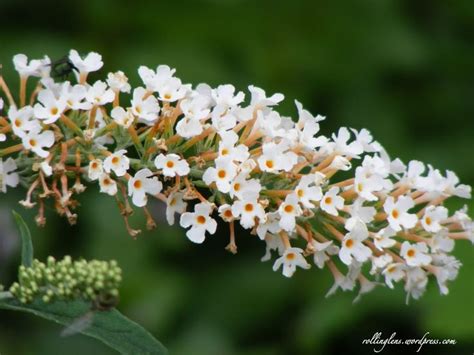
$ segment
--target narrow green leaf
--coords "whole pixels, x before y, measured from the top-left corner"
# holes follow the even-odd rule
[[[97,339],[101,341],[105,344],[123,354],[167,354],[166,348],[147,331],[141,326],[127,318],[115,309],[108,311],[97,311],[90,326],[79,332]],[[83,301],[56,301],[49,303],[45,303],[40,300],[36,300],[28,304],[23,304],[12,298],[5,297],[0,299],[0,308],[19,311],[27,312],[63,325],[68,326],[78,318],[87,313],[90,309],[90,304]]]
[[[19,214],[14,211],[12,211],[14,217],[19,229],[22,241],[22,250],[21,254],[22,264],[26,267],[32,267],[33,257],[34,251],[30,232],[28,227],[23,219]]]

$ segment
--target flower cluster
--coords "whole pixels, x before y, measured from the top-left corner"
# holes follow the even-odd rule
[[[471,187],[459,183],[458,177],[451,171],[444,172],[418,161],[404,163],[399,159],[392,159],[366,129],[357,130],[343,127],[330,136],[320,135],[320,123],[326,117],[314,116],[296,100],[297,119],[281,116],[275,109],[284,98],[282,94],[269,95],[262,89],[250,85],[246,94],[229,84],[213,88],[206,84],[192,85],[183,83],[169,66],[161,65],[154,69],[142,66],[137,70],[143,85],[132,89],[123,71],[109,73],[105,81],[87,82],[88,74],[103,67],[102,57],[95,52],[82,56],[72,49],[67,61],[76,79],[72,81],[55,81],[56,64],[47,57],[30,61],[23,55],[14,56],[13,63],[20,76],[19,104],[15,101],[5,81],[0,77],[0,87],[5,95],[4,115],[0,119],[0,139],[9,143],[0,153],[4,160],[0,160],[0,187],[3,192],[20,184],[29,190],[21,204],[29,208],[38,205],[37,223],[43,226],[45,202],[52,200],[55,209],[72,223],[76,221],[77,195],[84,191],[86,182],[98,185],[99,191],[114,197],[129,233],[135,237],[140,231],[131,227],[128,219],[134,206],[143,209],[149,229],[156,226],[147,208],[148,198],[153,197],[166,203],[166,216],[169,224],[175,224],[176,213],[180,215],[179,224],[187,230],[186,235],[193,243],[201,243],[216,231],[218,219],[229,224],[229,251],[236,254],[235,225],[239,224],[262,241],[267,248],[263,260],[270,260],[276,252],[274,268],[290,278],[298,267],[308,269],[312,263],[320,269],[327,267],[334,276],[335,282],[328,295],[339,289],[352,290],[359,283],[359,295],[371,291],[377,283],[393,288],[395,283],[403,282],[408,297],[418,298],[424,291],[430,274],[437,280],[442,294],[448,293],[447,282],[457,276],[460,262],[450,254],[457,239],[474,240],[474,225],[465,208],[450,214],[442,202],[452,196],[471,198]],[[39,79],[27,102],[26,83],[31,76]],[[351,174],[348,179],[337,179],[336,174],[341,171]]]
[[[35,259],[31,267],[20,266],[18,276],[18,282],[13,284],[10,289],[13,296],[23,303],[31,302],[35,299],[40,297],[42,301],[48,303],[54,300],[71,300],[80,298],[86,301],[101,302],[109,302],[118,300],[119,292],[118,290],[122,279],[122,273],[120,268],[114,260],[109,262],[96,260],[88,261],[82,260],[74,261],[67,255],[63,260],[57,261],[52,257],[49,257],[46,264]]]

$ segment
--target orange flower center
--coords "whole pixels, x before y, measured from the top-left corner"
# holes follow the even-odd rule
[[[197,223],[201,224],[205,224],[206,220],[206,218],[202,215],[198,215],[196,219]]]
[[[226,171],[224,170],[219,170],[217,176],[218,174],[218,177],[222,179],[226,177]]]
[[[292,213],[294,211],[294,207],[291,205],[287,205],[284,207],[284,211],[287,213]]]
[[[415,256],[415,250],[413,249],[409,249],[407,252],[407,256],[410,257],[410,258]]]
[[[287,260],[294,260],[296,256],[294,253],[291,252],[287,254],[286,257]]]
[[[136,189],[140,189],[142,186],[142,181],[140,180],[136,180],[133,184],[134,188]]]
[[[395,208],[392,212],[392,217],[396,219],[399,217],[399,211],[396,209]]]
[[[352,247],[354,244],[353,240],[351,239],[349,239],[345,241],[345,246],[348,248],[352,248]]]
[[[326,204],[331,204],[332,202],[332,198],[330,197],[326,197],[324,201]]]
[[[266,166],[271,169],[272,168],[274,167],[274,162],[271,160],[267,160],[266,162]]]
[[[169,168],[173,168],[175,164],[174,163],[173,161],[167,161],[166,166]]]
[[[245,210],[246,212],[250,212],[253,211],[254,207],[253,204],[249,203],[248,202],[245,206]]]
[[[51,108],[50,112],[53,116],[54,115],[58,114],[59,111],[57,107],[52,107],[54,108]]]

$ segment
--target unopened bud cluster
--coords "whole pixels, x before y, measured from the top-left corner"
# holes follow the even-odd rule
[[[404,163],[398,158],[392,159],[367,129],[341,128],[329,137],[320,133],[321,114],[314,116],[295,100],[297,118],[283,117],[275,108],[285,99],[282,94],[267,95],[263,89],[250,85],[247,94],[228,84],[213,88],[206,84],[192,85],[183,83],[169,66],[161,65],[154,69],[142,66],[137,70],[143,84],[133,89],[122,71],[107,74],[106,81],[87,82],[88,74],[103,67],[102,57],[97,52],[82,56],[72,49],[65,61],[77,80],[57,81],[58,67],[47,57],[29,62],[25,55],[16,55],[12,61],[20,76],[20,90],[18,103],[0,75],[0,84],[5,100],[4,114],[0,118],[0,139],[6,147],[0,150],[0,157],[10,156],[0,162],[0,191],[22,184],[29,189],[21,204],[27,208],[38,207],[37,223],[43,226],[45,205],[49,203],[72,224],[76,222],[77,196],[91,183],[102,193],[112,196],[117,204],[128,232],[135,237],[140,231],[130,226],[129,217],[135,207],[143,210],[149,229],[157,227],[147,207],[151,196],[165,203],[167,222],[174,225],[176,214],[190,241],[201,244],[209,234],[215,234],[218,220],[229,224],[227,251],[237,253],[235,230],[237,224],[261,240],[267,251],[262,260],[270,260],[275,252],[274,270],[281,270],[286,277],[292,277],[297,267],[308,269],[312,265],[329,269],[336,280],[328,295],[338,289],[351,290],[360,285],[359,294],[367,293],[380,284],[393,288],[395,283],[403,283],[408,297],[419,298],[425,290],[430,276],[436,279],[442,294],[448,293],[447,282],[456,278],[461,263],[451,254],[456,240],[474,240],[474,225],[465,207],[453,213],[442,205],[450,197],[471,199],[471,188],[460,183],[454,171],[443,172],[430,165],[414,160]],[[35,89],[27,96],[27,79],[38,78]],[[347,178],[338,178],[342,170]]]
[[[94,301],[102,299],[118,299],[119,293],[119,288],[122,278],[122,273],[120,268],[115,261],[102,261],[94,260],[90,261],[82,260],[74,261],[67,255],[63,260],[57,261],[52,257],[48,257],[46,264],[35,259],[31,267],[19,266],[18,281],[10,287],[10,293],[22,303],[28,303],[40,298],[44,302],[48,303],[55,300],[74,300],[79,298],[85,301]]]

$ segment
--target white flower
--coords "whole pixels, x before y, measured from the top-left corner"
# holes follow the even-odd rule
[[[198,120],[202,120],[207,118],[210,114],[209,103],[209,98],[202,95],[198,95],[188,99],[184,99],[180,102],[180,106],[184,116],[190,119]]]
[[[336,155],[333,159],[328,168],[329,169],[334,170],[349,171],[352,167],[352,165],[350,161],[346,158],[340,155]]]
[[[265,222],[259,222],[257,229],[257,234],[261,240],[266,240],[266,237],[271,234],[275,234],[279,233],[282,229],[280,226],[279,221],[280,216],[278,211],[270,212],[266,214]],[[276,238],[281,242],[281,237]]]
[[[339,257],[344,264],[349,265],[352,263],[353,258],[361,263],[367,261],[372,254],[371,249],[364,245],[363,242],[368,237],[368,233],[367,226],[361,221],[359,221],[350,232],[345,235],[341,243],[342,244],[341,248],[339,252]]]
[[[181,80],[176,77],[171,78],[160,87],[158,91],[158,95],[160,100],[166,102],[172,102],[177,101],[185,97],[191,87],[188,85],[182,85]]]
[[[406,270],[406,277],[405,290],[407,293],[406,301],[407,305],[410,297],[412,297],[415,299],[419,299],[424,292],[425,292],[428,281],[428,278],[426,273],[422,268],[418,267],[413,267]]]
[[[314,263],[318,268],[322,269],[326,261],[330,259],[328,255],[335,255],[339,253],[339,246],[334,245],[332,241],[329,241],[321,243],[313,239],[311,243],[314,249],[313,258]]]
[[[7,191],[7,186],[16,187],[19,183],[19,177],[18,173],[14,172],[17,168],[15,161],[11,157],[4,161],[0,158],[0,191],[4,193]]]
[[[103,173],[99,176],[99,180],[100,192],[105,193],[111,196],[112,196],[116,195],[117,191],[117,186],[116,182],[112,179],[111,179],[109,175],[105,173]]]
[[[406,268],[405,264],[401,263],[390,263],[392,264],[388,264],[386,268],[382,271],[382,273],[385,277],[385,282],[389,288],[393,289],[394,288],[393,281],[397,282],[404,278],[406,274]]]
[[[51,124],[57,121],[66,108],[67,104],[65,99],[61,97],[60,98],[56,98],[53,92],[47,89],[39,91],[38,100],[40,103],[35,104],[34,109],[34,116],[39,119],[44,120],[44,124]]]
[[[404,241],[401,247],[400,254],[406,261],[407,265],[412,266],[425,266],[431,263],[432,259],[430,255],[428,255],[428,248],[426,243],[422,242],[414,244],[410,244],[408,241]]]
[[[396,231],[400,231],[402,227],[407,229],[412,228],[417,224],[418,218],[415,214],[411,214],[407,211],[414,207],[414,202],[412,198],[407,196],[401,196],[398,198],[396,204],[393,197],[389,196],[386,200],[384,204],[384,209],[388,216],[387,218],[391,228]]]
[[[192,242],[200,244],[205,240],[205,235],[206,231],[213,235],[216,231],[217,223],[214,219],[210,217],[212,210],[212,205],[208,203],[200,203],[195,205],[194,212],[192,213],[188,212],[184,212],[181,216],[180,221],[180,225],[185,228],[191,227],[186,233],[186,235]]]
[[[72,49],[69,54],[69,59],[77,70],[81,73],[88,73],[92,72],[97,71],[103,66],[102,57],[100,54],[93,52],[88,53],[83,60],[77,51]]]
[[[376,209],[372,206],[364,206],[364,200],[359,198],[354,201],[353,205],[348,206],[349,214],[350,212],[351,217],[346,220],[345,227],[347,230],[351,230],[353,226],[357,220],[362,220],[365,224],[372,222],[376,213]]]
[[[50,58],[46,56],[42,59],[32,59],[28,64],[28,59],[26,55],[22,54],[18,54],[13,57],[13,61],[15,68],[15,70],[19,73],[21,77],[27,77],[31,76],[40,77],[44,77],[48,75],[50,71],[50,62],[51,64]]]
[[[288,232],[292,232],[296,226],[296,217],[301,216],[302,214],[302,210],[298,203],[298,198],[295,192],[287,195],[283,203],[279,206],[278,211],[280,216],[280,220],[279,224],[281,228]]]
[[[111,116],[117,124],[125,128],[129,128],[134,121],[134,117],[131,111],[132,110],[126,110],[123,108],[119,106],[116,107],[111,110]]]
[[[250,85],[248,88],[251,93],[251,99],[250,106],[257,110],[262,110],[270,106],[275,106],[284,99],[284,95],[280,93],[277,93],[267,98],[265,91],[263,89]]]
[[[91,104],[100,106],[104,105],[113,101],[115,97],[115,95],[112,89],[108,88],[105,82],[99,80],[94,83],[93,86],[89,87],[85,96],[86,100]]]
[[[376,248],[382,251],[385,248],[389,248],[393,247],[396,243],[396,240],[392,239],[391,237],[395,236],[396,232],[389,226],[386,226],[388,227],[382,229],[375,234],[374,237],[374,244]]]
[[[189,174],[190,170],[188,162],[176,154],[169,154],[165,155],[161,154],[155,158],[154,162],[156,169],[162,169],[162,173],[164,176],[173,177],[177,175],[181,176],[185,176]]]
[[[231,222],[235,220],[235,218],[232,212],[232,206],[228,204],[222,204],[218,209],[219,216],[226,222]]]
[[[40,129],[39,121],[33,118],[34,112],[33,108],[30,106],[25,106],[18,110],[15,106],[11,106],[8,112],[8,116],[11,123],[11,127],[15,135],[21,138],[25,135],[27,131],[38,129]]]
[[[258,179],[251,179],[247,180],[248,175],[248,171],[243,171],[236,175],[236,176],[232,181],[230,185],[229,195],[233,198],[236,197],[242,200],[244,191],[252,191],[259,194],[261,190],[261,185]]]
[[[132,202],[138,207],[142,207],[146,206],[147,202],[147,194],[155,195],[159,193],[162,189],[162,184],[155,175],[155,178],[152,173],[149,169],[145,168],[140,170],[136,172],[135,176],[128,181],[128,195],[132,197]]]
[[[203,181],[209,186],[215,181],[217,188],[220,192],[227,193],[230,191],[230,185],[235,176],[237,171],[236,166],[230,159],[226,158],[217,158],[215,161],[215,167],[211,167],[207,168],[202,177]]]
[[[233,161],[243,162],[247,160],[249,156],[248,149],[246,145],[242,144],[235,146],[238,140],[238,136],[235,132],[231,130],[232,131],[224,131],[218,132],[221,140],[219,144],[218,152],[220,157],[224,157],[228,158]]]
[[[310,201],[320,201],[322,197],[322,191],[320,186],[311,186],[315,181],[315,175],[313,174],[303,175],[295,189],[296,196],[298,197],[300,203],[306,208],[313,208],[316,206]]]
[[[118,176],[124,176],[129,168],[129,158],[125,155],[127,151],[123,149],[110,155],[105,159],[103,164],[104,170],[109,174],[112,170]]]
[[[440,222],[448,217],[448,211],[446,207],[440,206],[433,206],[431,205],[426,208],[423,218],[421,219],[421,223],[424,229],[429,232],[435,233],[439,232],[442,228]]]
[[[108,73],[107,79],[107,83],[110,88],[115,92],[117,92],[130,93],[131,89],[127,76],[121,71],[118,71],[114,73]]]
[[[166,202],[166,218],[169,225],[173,225],[175,220],[175,215],[176,213],[181,214],[186,211],[187,203],[183,201],[184,194],[181,192],[173,192],[169,194],[169,195]]]
[[[138,70],[139,75],[146,87],[148,91],[156,92],[160,90],[173,76],[176,70],[171,68],[166,65],[159,65],[155,71],[152,70],[144,66],[140,66]]]
[[[240,91],[234,95],[235,91],[235,86],[228,84],[226,85],[220,85],[215,89],[213,89],[211,95],[216,104],[216,106],[221,105],[227,107],[235,106],[239,104],[244,101],[245,97],[244,93]]]
[[[338,132],[337,135],[335,134],[332,135],[333,144],[332,145],[333,152],[350,157],[358,157],[363,151],[363,147],[361,143],[356,140],[348,144],[350,138],[350,134],[349,130],[345,127],[341,127]]]
[[[147,94],[146,90],[142,87],[139,87],[133,90],[133,98],[131,102],[132,107],[131,108],[134,115],[148,122],[153,122],[158,118],[158,114],[160,110],[157,98],[152,95],[150,95],[145,98]]]
[[[267,261],[271,259],[271,252],[272,250],[276,250],[280,256],[283,255],[283,254],[285,250],[285,246],[282,241],[279,235],[267,234],[264,239],[266,244],[266,250],[265,254],[261,259],[262,262]]]
[[[86,86],[78,84],[73,86],[71,86],[69,82],[65,82],[62,87],[61,94],[62,99],[65,100],[67,107],[73,110],[87,110],[91,109],[92,105],[90,102],[82,101],[85,99],[88,90]]]
[[[454,249],[455,241],[449,237],[447,229],[443,229],[438,232],[431,238],[428,241],[432,253],[443,252],[449,253],[450,252]]]
[[[176,127],[176,131],[178,135],[184,138],[190,138],[198,135],[202,133],[203,132],[203,128],[202,123],[198,120],[186,117],[180,119],[177,124]]]
[[[300,267],[304,269],[309,269],[310,265],[302,255],[303,250],[299,248],[289,247],[291,248],[287,248],[282,256],[276,260],[273,266],[273,270],[276,271],[283,265],[283,272],[282,272],[285,277],[292,277],[295,271],[296,271],[296,267]]]
[[[101,160],[99,159],[94,159],[89,162],[88,169],[88,178],[92,181],[94,181],[98,179],[103,173],[103,165]]]
[[[380,272],[378,271],[385,269],[385,267],[389,264],[393,262],[393,257],[389,254],[385,253],[377,257],[376,256],[372,256],[371,261],[372,259],[372,266],[370,272],[371,276],[376,274]]]
[[[265,222],[266,216],[264,209],[258,201],[258,194],[251,191],[248,191],[243,194],[243,199],[234,202],[232,206],[232,212],[233,216],[237,218],[240,217],[240,223],[246,230],[254,226],[255,226],[255,218],[259,218],[259,222]]]
[[[356,168],[354,186],[355,190],[359,196],[369,201],[375,201],[378,199],[374,192],[378,192],[384,190],[388,190],[392,189],[393,184],[386,178],[389,173],[389,168],[382,159],[376,156],[372,157],[366,155],[362,164],[362,165]]]
[[[282,170],[289,172],[297,162],[297,155],[291,151],[285,152],[288,148],[288,144],[283,141],[278,144],[272,142],[264,143],[262,146],[262,155],[258,158],[258,162],[259,166],[262,171],[271,172],[278,172]]]
[[[43,148],[50,148],[54,144],[55,140],[54,133],[51,131],[43,131],[41,134],[39,130],[34,130],[25,134],[22,138],[22,144],[26,150],[30,150],[39,156],[45,158],[49,156],[49,152]]]
[[[344,199],[340,196],[338,196],[339,191],[339,187],[333,187],[327,191],[322,198],[320,202],[320,208],[327,213],[336,216],[338,215],[338,211],[344,207]]]

